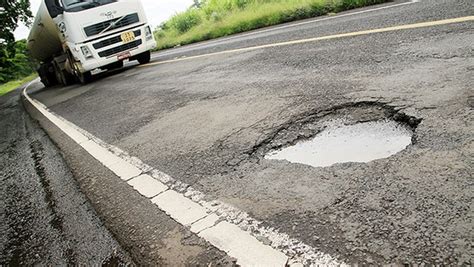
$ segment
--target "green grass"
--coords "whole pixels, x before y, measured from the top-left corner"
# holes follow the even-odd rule
[[[13,81],[0,85],[0,96],[2,96],[17,88],[23,84],[27,82],[31,81],[37,77],[37,74],[32,74],[22,79],[17,80]]]
[[[216,38],[281,23],[339,12],[350,9],[371,5],[389,1],[387,0],[208,0],[199,8],[191,8],[184,12],[177,14],[155,31],[155,35],[158,45],[158,50]]]

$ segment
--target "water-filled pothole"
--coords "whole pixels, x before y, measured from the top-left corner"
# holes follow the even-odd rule
[[[369,162],[378,159],[387,158],[405,149],[412,143],[413,131],[406,126],[392,120],[386,120],[373,121],[346,125],[340,122],[334,121],[326,122],[325,129],[309,140],[304,140],[292,145],[279,150],[268,153],[265,157],[266,159],[285,160],[294,163],[298,163],[305,164],[317,167],[325,167],[333,165],[337,163],[356,162]]]

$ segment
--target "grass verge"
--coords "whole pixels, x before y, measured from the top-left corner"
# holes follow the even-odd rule
[[[177,14],[155,31],[155,35],[158,45],[157,50],[159,50],[206,40],[212,39],[259,28],[297,20],[335,13],[355,8],[386,2],[389,0],[208,0],[203,2],[199,8],[193,7],[184,12]]]
[[[17,88],[23,84],[27,82],[31,81],[37,77],[37,74],[33,74],[21,79],[13,81],[0,85],[0,96],[2,96]]]

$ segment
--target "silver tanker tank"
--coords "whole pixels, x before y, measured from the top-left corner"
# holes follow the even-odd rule
[[[45,4],[44,0],[42,0],[39,9],[37,13],[28,38],[28,48],[32,56],[36,59],[43,62],[53,57],[53,55],[60,54],[62,51],[62,47],[61,42],[59,38],[59,31],[55,23],[49,14]]]

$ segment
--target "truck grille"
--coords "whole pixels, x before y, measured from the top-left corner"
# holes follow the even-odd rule
[[[137,13],[133,13],[133,14],[126,15],[126,16],[121,19],[122,18],[117,18],[101,22],[100,23],[85,27],[84,30],[87,37],[95,35],[100,33],[107,28],[112,24],[114,23],[116,24],[109,28],[106,32],[133,24],[139,22],[139,18]]]
[[[132,42],[116,47],[103,51],[98,53],[100,57],[107,57],[124,51],[132,49],[142,44],[142,40],[140,39],[139,39]]]
[[[105,47],[121,42],[122,42],[121,36],[119,35],[93,44],[94,49],[99,49]],[[136,38],[137,37],[141,35],[141,30],[137,30],[133,32]]]

